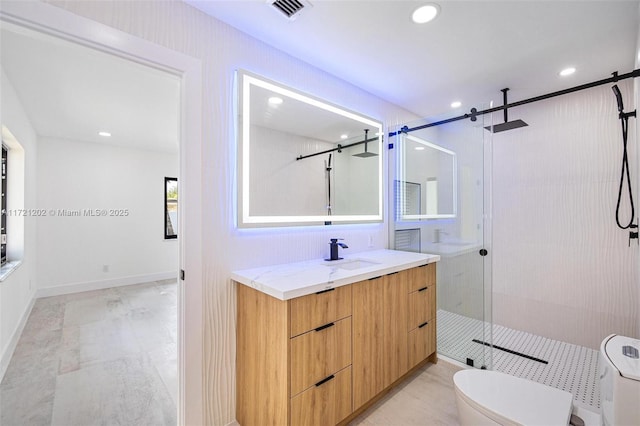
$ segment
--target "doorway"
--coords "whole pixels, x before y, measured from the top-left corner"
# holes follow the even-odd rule
[[[190,189],[181,192],[179,207],[181,214],[179,220],[177,250],[179,254],[179,265],[174,272],[177,279],[180,270],[184,279],[177,284],[177,336],[179,390],[177,397],[178,423],[201,423],[202,386],[201,381],[202,339],[198,330],[202,330],[201,300],[202,282],[200,244],[200,180],[201,168],[196,160],[187,171],[183,165],[200,150],[200,132],[201,118],[198,111],[199,101],[200,72],[199,61],[125,34],[108,27],[63,11],[46,4],[13,4],[3,4],[0,18],[5,22],[72,41],[135,63],[150,66],[159,71],[170,73],[180,80],[180,105],[175,105],[181,122],[178,136],[180,169],[178,178],[182,186]],[[115,265],[103,262],[102,272],[111,272]],[[79,210],[85,215],[85,208],[69,208],[72,213]],[[117,51],[110,43],[122,42]],[[163,183],[161,179],[157,191],[162,194]],[[163,229],[158,229],[158,235],[162,238]],[[187,115],[186,109],[194,111]]]

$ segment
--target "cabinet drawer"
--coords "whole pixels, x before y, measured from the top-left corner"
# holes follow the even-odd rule
[[[436,281],[436,263],[431,263],[429,264],[407,270],[411,273],[409,293],[410,292],[416,291],[427,286],[435,285]]]
[[[351,315],[351,286],[347,285],[329,290],[289,300],[290,314],[290,337],[296,336],[321,326],[341,319]]]
[[[290,402],[290,424],[295,426],[318,425],[335,425],[352,413],[352,400],[351,367],[348,367],[336,373],[328,380],[323,383],[314,386],[292,398]]]
[[[435,329],[436,322],[435,319],[430,321],[425,325],[423,324],[409,333],[409,368],[412,368],[436,351],[436,342]]]
[[[290,363],[291,381],[290,395],[294,396],[325,378],[343,369],[351,364],[351,316],[339,321],[325,325],[291,339],[290,350],[291,354]]]
[[[429,321],[435,318],[435,286],[432,285],[409,294],[409,314],[408,331],[410,331],[427,321]]]

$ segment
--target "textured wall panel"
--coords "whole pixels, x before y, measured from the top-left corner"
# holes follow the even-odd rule
[[[637,244],[629,248],[627,242],[628,232],[616,228],[615,211],[622,154],[622,139],[614,94],[608,85],[513,109],[511,116],[528,122],[529,127],[496,134],[493,145],[493,274],[494,320],[497,324],[596,349],[607,334],[616,333],[638,337],[638,267],[639,253]],[[632,81],[619,82],[628,111],[633,108]],[[630,159],[637,159],[637,147],[632,130],[629,146]],[[631,161],[632,173],[637,174],[637,164]]]
[[[328,255],[329,237],[343,237],[352,252],[386,247],[388,236],[387,223],[357,226],[341,225],[326,229],[322,228],[249,230],[234,229],[234,185],[235,163],[234,99],[233,82],[235,69],[242,68],[385,122],[391,119],[403,122],[416,117],[349,84],[268,46],[226,25],[179,1],[51,1],[55,6],[203,60],[203,150],[201,158],[203,169],[203,196],[204,310],[205,314],[204,347],[205,420],[207,424],[223,425],[235,420],[235,290],[229,278],[231,270],[324,257]],[[374,246],[369,247],[369,236]]]

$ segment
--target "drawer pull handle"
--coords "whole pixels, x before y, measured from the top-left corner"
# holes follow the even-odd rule
[[[387,276],[398,274],[398,272],[395,272],[387,274]]]
[[[418,326],[418,328],[422,328],[427,325],[428,325],[428,322],[424,322],[424,323]]]
[[[370,277],[369,281],[375,280],[380,278],[383,276],[379,276],[371,278]]]
[[[424,288],[421,288],[417,291],[421,292],[424,291],[428,289],[428,287],[422,287]]]
[[[318,327],[314,329],[316,332],[321,331],[325,329],[329,328],[335,325],[336,324],[332,322],[327,324],[326,324],[322,326]]]
[[[316,387],[318,387],[327,382],[333,379],[334,379],[335,376],[334,375],[330,375],[330,376],[322,380],[315,384]]]
[[[428,266],[430,264],[425,264],[423,265],[418,266],[420,267],[420,268]]]
[[[321,294],[326,293],[332,291],[336,290],[334,289],[336,288],[332,288],[328,289],[316,292],[315,294]]]

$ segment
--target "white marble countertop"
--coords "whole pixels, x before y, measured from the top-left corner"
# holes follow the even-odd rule
[[[286,300],[341,286],[422,265],[439,261],[441,256],[437,255],[391,250],[377,250],[350,254],[341,253],[345,259],[336,261],[327,261],[321,259],[241,270],[232,272],[231,279],[281,300]]]

